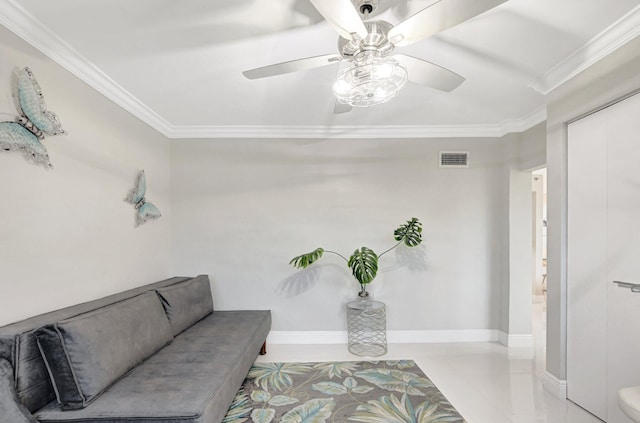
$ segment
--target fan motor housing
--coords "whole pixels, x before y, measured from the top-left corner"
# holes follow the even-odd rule
[[[349,40],[342,37],[338,38],[338,48],[343,57],[348,59],[352,58],[362,51],[377,51],[376,56],[381,57],[385,57],[390,55],[394,48],[393,44],[389,40],[387,36],[389,30],[393,27],[390,23],[380,20],[375,21],[368,21],[364,23],[368,32],[367,36],[361,40]]]

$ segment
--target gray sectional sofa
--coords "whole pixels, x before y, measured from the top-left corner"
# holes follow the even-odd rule
[[[230,404],[258,354],[264,350],[271,323],[270,311],[214,311],[208,276],[201,275],[194,278],[176,277],[82,304],[44,314],[0,328],[0,423],[47,422],[125,423],[129,422],[198,423],[221,422]]]

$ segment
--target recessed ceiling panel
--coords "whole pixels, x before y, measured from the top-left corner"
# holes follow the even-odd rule
[[[56,40],[68,46],[173,128],[239,128],[285,127],[289,128],[374,127],[480,127],[528,120],[544,108],[545,97],[533,89],[530,84],[604,31],[611,31],[611,25],[638,8],[638,0],[510,0],[470,20],[405,47],[396,47],[394,51],[429,61],[457,73],[466,79],[459,87],[449,93],[410,83],[391,101],[378,106],[335,113],[335,99],[331,87],[337,75],[338,64],[255,80],[243,78],[242,71],[281,62],[325,54],[339,54],[338,35],[333,26],[326,22],[308,0],[184,0],[179,2],[166,0],[0,0],[0,4],[10,5],[35,19],[38,24],[55,34]],[[395,25],[431,4],[434,0],[380,0],[370,19],[381,19]]]

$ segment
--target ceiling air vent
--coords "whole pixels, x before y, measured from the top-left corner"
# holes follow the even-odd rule
[[[440,158],[440,168],[469,168],[469,152],[440,152],[439,156]]]

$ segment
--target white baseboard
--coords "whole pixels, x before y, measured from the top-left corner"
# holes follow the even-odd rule
[[[267,338],[267,343],[270,344],[332,344],[347,344],[347,331],[271,331]]]
[[[508,346],[508,335],[507,333],[502,331],[498,331],[498,340],[496,341],[505,346]]]
[[[543,385],[546,390],[559,399],[563,400],[567,398],[567,384],[566,380],[559,379],[550,373],[549,372],[545,372],[543,380]]]
[[[502,331],[498,331],[498,342],[510,348],[534,348],[534,340],[532,334],[508,334]]]
[[[520,335],[508,335],[508,341],[507,346],[510,348],[534,348],[534,340],[532,334],[522,334]]]
[[[399,330],[397,331],[391,330],[387,332],[387,338],[389,343],[452,343],[475,342],[496,342],[498,339],[497,331],[493,330]]]
[[[494,330],[411,330],[401,331],[388,330],[387,335],[388,343],[449,343],[472,342],[495,342],[499,340],[498,331]],[[347,331],[271,331],[266,341],[271,344],[346,344],[348,340]]]
[[[533,335],[529,334],[514,334],[510,335],[502,331],[494,330],[388,330],[386,340],[390,343],[453,343],[476,342],[498,342],[510,348],[533,348],[534,344]],[[272,344],[347,344],[347,331],[271,331],[267,341]]]

